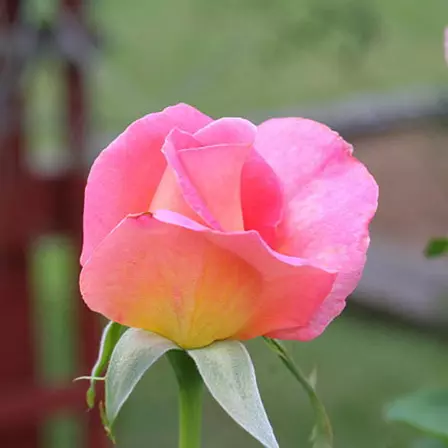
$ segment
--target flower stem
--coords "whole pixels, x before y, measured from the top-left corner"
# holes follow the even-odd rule
[[[202,379],[192,358],[185,351],[172,350],[167,355],[170,362],[175,372],[179,387],[179,448],[200,448],[201,444],[202,403],[203,387]]]
[[[306,377],[296,364],[284,346],[277,340],[266,337],[262,337],[268,345],[279,357],[282,362],[302,386],[307,394],[316,414],[316,426],[312,436],[313,447],[331,448],[333,445],[333,434],[330,421],[323,404],[319,398],[312,383]]]

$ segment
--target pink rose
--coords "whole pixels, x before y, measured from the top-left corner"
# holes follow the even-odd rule
[[[308,340],[318,336],[343,309],[348,295],[354,290],[361,276],[369,243],[368,225],[377,208],[378,186],[366,168],[352,156],[352,148],[339,135],[320,123],[300,118],[271,119],[257,126],[241,118],[212,119],[190,106],[179,104],[158,113],[150,114],[134,122],[99,155],[90,172],[85,195],[83,265],[80,282],[83,298],[89,307],[116,322],[158,333],[185,348],[206,346],[216,340],[253,338],[262,335],[284,339]]]

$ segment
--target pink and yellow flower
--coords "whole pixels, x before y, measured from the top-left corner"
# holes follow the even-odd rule
[[[378,186],[367,170],[352,154],[352,148],[339,135],[320,123],[300,118],[271,119],[257,126],[241,118],[212,119],[190,106],[181,104],[150,114],[134,122],[99,155],[90,172],[85,195],[83,265],[80,282],[83,298],[90,308],[119,323],[157,333],[185,348],[206,346],[216,340],[233,339],[245,340],[263,335],[284,339],[308,340],[318,336],[343,309],[348,295],[354,290],[361,276],[369,243],[368,225],[377,208]]]

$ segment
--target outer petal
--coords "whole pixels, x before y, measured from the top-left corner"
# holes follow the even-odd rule
[[[167,211],[161,211],[156,214],[157,219],[205,233],[208,240],[219,246],[228,250],[242,258],[257,270],[263,276],[263,286],[252,316],[234,337],[238,339],[248,339],[286,328],[301,326],[306,326],[324,300],[331,291],[336,275],[330,271],[322,270],[318,265],[306,260],[281,254],[273,250],[264,242],[257,231],[224,233],[205,228],[183,216]]]
[[[81,289],[85,302],[93,309],[113,320],[130,326],[150,330],[162,335],[184,347],[200,347],[217,340],[229,338],[250,338],[287,326],[305,324],[330,290],[334,279],[334,275],[307,264],[302,260],[277,254],[268,248],[256,232],[223,233],[207,228],[180,215],[161,211],[157,219],[148,214],[125,218],[101,244],[84,267],[81,276]]]
[[[84,264],[100,241],[129,213],[144,212],[148,209],[155,191],[164,171],[166,163],[160,151],[166,136],[175,126],[189,132],[194,132],[211,122],[211,119],[194,108],[184,104],[178,104],[158,113],[150,114],[133,123],[104,150],[99,156],[92,167],[88,180],[85,197],[84,222],[84,242],[81,262]]]
[[[214,228],[228,230],[243,230],[243,219],[241,201],[241,173],[246,160],[250,152],[255,135],[252,131],[252,124],[243,120],[238,121],[239,126],[232,129],[225,120],[218,120],[205,128],[202,142],[197,134],[193,137],[178,130],[173,130],[167,138],[163,150],[168,162],[167,172],[157,193],[155,202],[151,206],[151,211],[166,209],[180,213],[193,218],[191,209],[197,214],[201,221]],[[210,140],[210,134],[220,137],[230,142],[209,146],[200,146],[204,142]],[[193,148],[195,140],[199,147]]]
[[[277,248],[280,252],[313,260],[339,272],[337,280],[330,295],[307,326],[287,328],[283,331],[271,333],[273,337],[292,339],[310,339],[319,335],[330,321],[340,313],[345,305],[345,299],[355,288],[361,275],[369,242],[368,225],[377,208],[378,186],[365,167],[352,156],[352,148],[338,134],[321,124],[305,119],[290,118],[270,120],[259,126],[255,147],[267,161],[281,180],[284,191],[285,203],[284,217],[280,226]]]

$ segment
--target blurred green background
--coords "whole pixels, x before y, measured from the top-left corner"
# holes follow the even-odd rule
[[[89,2],[90,25],[100,36],[101,48],[92,62],[91,104],[94,110],[94,131],[116,134],[137,117],[181,101],[189,103],[214,116],[268,115],[271,110],[308,105],[362,92],[388,92],[398,88],[447,85],[447,76],[443,53],[443,31],[448,15],[448,6],[446,0],[428,0],[424,5],[418,0],[185,0],[135,0],[128,5],[118,0],[97,0]],[[58,101],[61,95],[54,74],[54,67],[45,60],[40,70],[31,71],[30,94],[33,100],[32,131],[44,139],[43,148],[60,132]],[[51,20],[56,0],[33,0],[29,15],[36,21]]]
[[[90,26],[100,35],[101,45],[91,63],[90,93],[93,141],[106,141],[137,117],[180,101],[191,103],[210,115],[268,116],[270,111],[320,103],[362,92],[389,92],[399,89],[426,86],[447,86],[448,76],[443,57],[442,40],[443,28],[448,19],[448,3],[444,0],[281,0],[165,0],[161,1],[137,0],[127,3],[117,0],[99,0],[89,3]],[[437,386],[447,382],[448,360],[446,343],[416,329],[349,310],[331,326],[323,336],[312,342],[288,344],[300,364],[309,372],[317,366],[319,392],[329,411],[334,427],[337,448],[410,448],[413,431],[386,424],[381,417],[384,404],[398,395],[425,386]],[[40,372],[44,382],[66,381],[72,377],[77,338],[70,324],[74,309],[67,299],[70,290],[77,287],[75,275],[76,252],[63,238],[45,237],[36,246],[34,265],[37,293],[37,339],[40,349]],[[176,384],[167,364],[162,360],[144,379],[120,416],[118,427],[118,447],[131,448],[176,446]],[[256,365],[262,396],[282,447],[306,446],[313,422],[312,411],[303,392],[261,342],[255,341],[248,344]],[[60,116],[61,92],[56,75],[57,61],[45,60],[28,72],[30,136],[36,155],[49,154],[54,160],[62,157],[59,147],[62,136]],[[208,398],[204,426],[204,447],[253,447],[258,446]],[[81,434],[74,420],[63,415],[48,424],[44,435],[49,448],[80,448]],[[56,2],[41,0],[30,3],[28,14],[35,22],[51,20]]]

